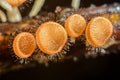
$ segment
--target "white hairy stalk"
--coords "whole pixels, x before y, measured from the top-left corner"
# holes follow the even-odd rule
[[[45,0],[35,0],[35,1],[33,5],[32,9],[29,14],[29,17],[33,17],[36,16],[41,9],[44,4]]]
[[[6,0],[0,0],[0,6],[7,11],[7,15],[9,23],[10,22],[17,22],[22,20],[21,14],[20,13],[17,7],[14,7],[9,4]],[[4,21],[5,23],[7,20],[5,15],[3,11],[0,13],[0,15],[4,15],[3,17],[0,17],[2,22]],[[5,19],[6,19],[6,20],[5,21]]]
[[[0,11],[0,21],[2,22],[6,22],[7,20],[5,13],[1,10]]]
[[[12,6],[5,0],[0,0],[0,6],[6,10],[8,11],[12,11]]]
[[[17,7],[13,7],[13,10],[11,11],[7,11],[8,21],[13,22],[18,22],[22,20],[21,14],[20,13]]]
[[[75,9],[78,9],[80,5],[80,0],[72,0],[71,6]]]

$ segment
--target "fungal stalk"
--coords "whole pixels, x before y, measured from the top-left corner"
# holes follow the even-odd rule
[[[5,22],[7,21],[7,19],[5,14],[1,9],[0,12],[0,21]]]
[[[72,0],[71,6],[75,9],[78,9],[80,5],[80,1],[82,0]]]
[[[0,0],[0,6],[6,10],[7,11],[12,11],[12,6],[5,0]]]
[[[7,11],[8,21],[13,22],[18,22],[22,20],[22,18],[18,8],[17,7],[13,7],[13,10],[11,11]]]
[[[32,9],[29,14],[29,17],[33,17],[36,16],[41,9],[44,4],[45,0],[35,0],[34,4],[32,8]]]
[[[21,14],[20,13],[16,5],[15,7],[14,7],[5,0],[0,0],[0,6],[7,11],[7,15],[9,23],[10,22],[17,22],[22,20]],[[2,13],[4,12],[0,12],[0,15],[5,15],[3,16],[4,18],[5,19],[6,15],[4,14]],[[0,20],[3,22],[6,22],[8,20]],[[2,19],[3,19],[3,18],[2,18]]]

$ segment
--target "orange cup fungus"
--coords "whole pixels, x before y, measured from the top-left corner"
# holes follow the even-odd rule
[[[25,32],[21,32],[23,33],[18,34],[15,38],[13,42],[13,49],[16,55],[21,58],[27,58],[32,55],[35,50],[36,46],[36,42],[34,37],[31,33]]]
[[[84,31],[86,26],[86,22],[84,18],[85,17],[80,16],[82,15],[76,14],[72,14],[74,15],[69,16],[66,21],[65,24],[65,28],[69,36],[74,37],[79,37],[81,34],[82,36],[82,34]]]
[[[0,41],[1,43],[4,39],[4,36],[0,35]]]
[[[36,42],[40,50],[46,54],[55,54],[59,52],[64,48],[65,44],[67,41],[67,34],[72,37],[78,37],[85,31],[86,40],[87,40],[89,44],[95,47],[99,47],[105,44],[111,36],[113,32],[113,26],[109,20],[103,17],[96,17],[91,20],[86,27],[86,23],[85,19],[80,15],[76,14],[69,16],[65,23],[65,30],[63,26],[55,22],[46,22],[40,25],[37,30],[36,33],[36,41],[32,34],[27,32],[23,32],[21,33],[16,36],[13,42],[13,48],[16,55],[21,58],[26,58],[30,56],[31,56],[34,51],[36,47]],[[86,28],[86,31],[85,29]]]
[[[96,17],[92,19],[88,24],[86,28],[86,33],[85,33],[87,41],[89,41],[87,42],[93,46],[98,47],[99,47],[105,44],[106,42],[111,36],[113,32],[113,26],[109,20],[103,17]]]
[[[7,2],[13,6],[19,6],[25,2],[27,0],[6,0]]]
[[[38,46],[41,50],[42,51],[47,54],[55,54],[61,51],[67,41],[67,34],[64,28],[59,24],[55,22],[47,22],[45,23],[44,23],[40,26],[39,27],[36,32],[36,41]]]

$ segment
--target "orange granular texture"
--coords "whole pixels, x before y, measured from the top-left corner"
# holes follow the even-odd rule
[[[4,39],[4,36],[0,35],[0,41],[1,43]]]
[[[26,58],[32,55],[36,47],[36,44],[34,36],[30,33],[26,32],[21,32],[23,33],[18,34],[15,38],[13,42],[13,49],[16,55],[21,58]]]
[[[24,3],[26,0],[6,0],[7,2],[13,6],[18,6]]]
[[[74,37],[79,37],[81,34],[82,36],[82,34],[84,31],[86,26],[86,22],[84,18],[85,17],[80,16],[82,15],[76,14],[72,14],[74,15],[69,16],[66,21],[65,24],[65,28],[69,36]]]
[[[92,19],[88,24],[86,28],[86,38],[90,45],[91,44],[93,46],[98,47],[104,45],[106,42],[111,36],[113,32],[113,27],[110,21],[107,19],[103,17],[96,17]]]
[[[49,54],[55,54],[61,51],[67,41],[67,34],[64,28],[59,24],[55,22],[47,22],[43,24],[38,28],[38,30],[36,32],[36,41],[39,47],[44,53]]]

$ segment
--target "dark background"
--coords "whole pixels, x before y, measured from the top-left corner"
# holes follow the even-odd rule
[[[71,79],[73,80],[80,79],[78,80],[87,79],[95,79],[99,80],[111,79],[116,80],[116,78],[119,78],[118,80],[120,79],[119,75],[120,75],[120,69],[119,71],[120,65],[120,56],[119,54],[120,50],[114,51],[114,46],[113,48],[109,48],[111,49],[111,53],[107,55],[95,58],[89,59],[82,58],[80,61],[74,62],[72,61],[74,60],[65,60],[64,62],[56,63],[52,63],[47,67],[46,67],[42,64],[32,67],[18,70],[9,72],[5,73],[7,74],[0,75],[0,80],[17,80],[21,79],[32,80],[67,80]],[[55,9],[55,6],[70,6],[70,0],[46,0],[46,2],[43,8],[43,10],[47,10],[52,11]],[[109,4],[116,2],[120,2],[119,0],[82,0],[81,5],[81,7],[87,7],[91,5],[89,4],[102,5],[106,3]]]
[[[46,0],[46,3],[44,5],[43,10],[52,11],[54,11],[56,7],[57,6],[69,7],[68,6],[70,7],[71,3],[71,0],[56,0],[58,1],[54,0]],[[94,4],[98,6],[102,5],[108,3],[106,4],[111,4],[116,2],[120,2],[120,0],[81,0],[80,8],[81,7],[88,7],[92,4]]]

